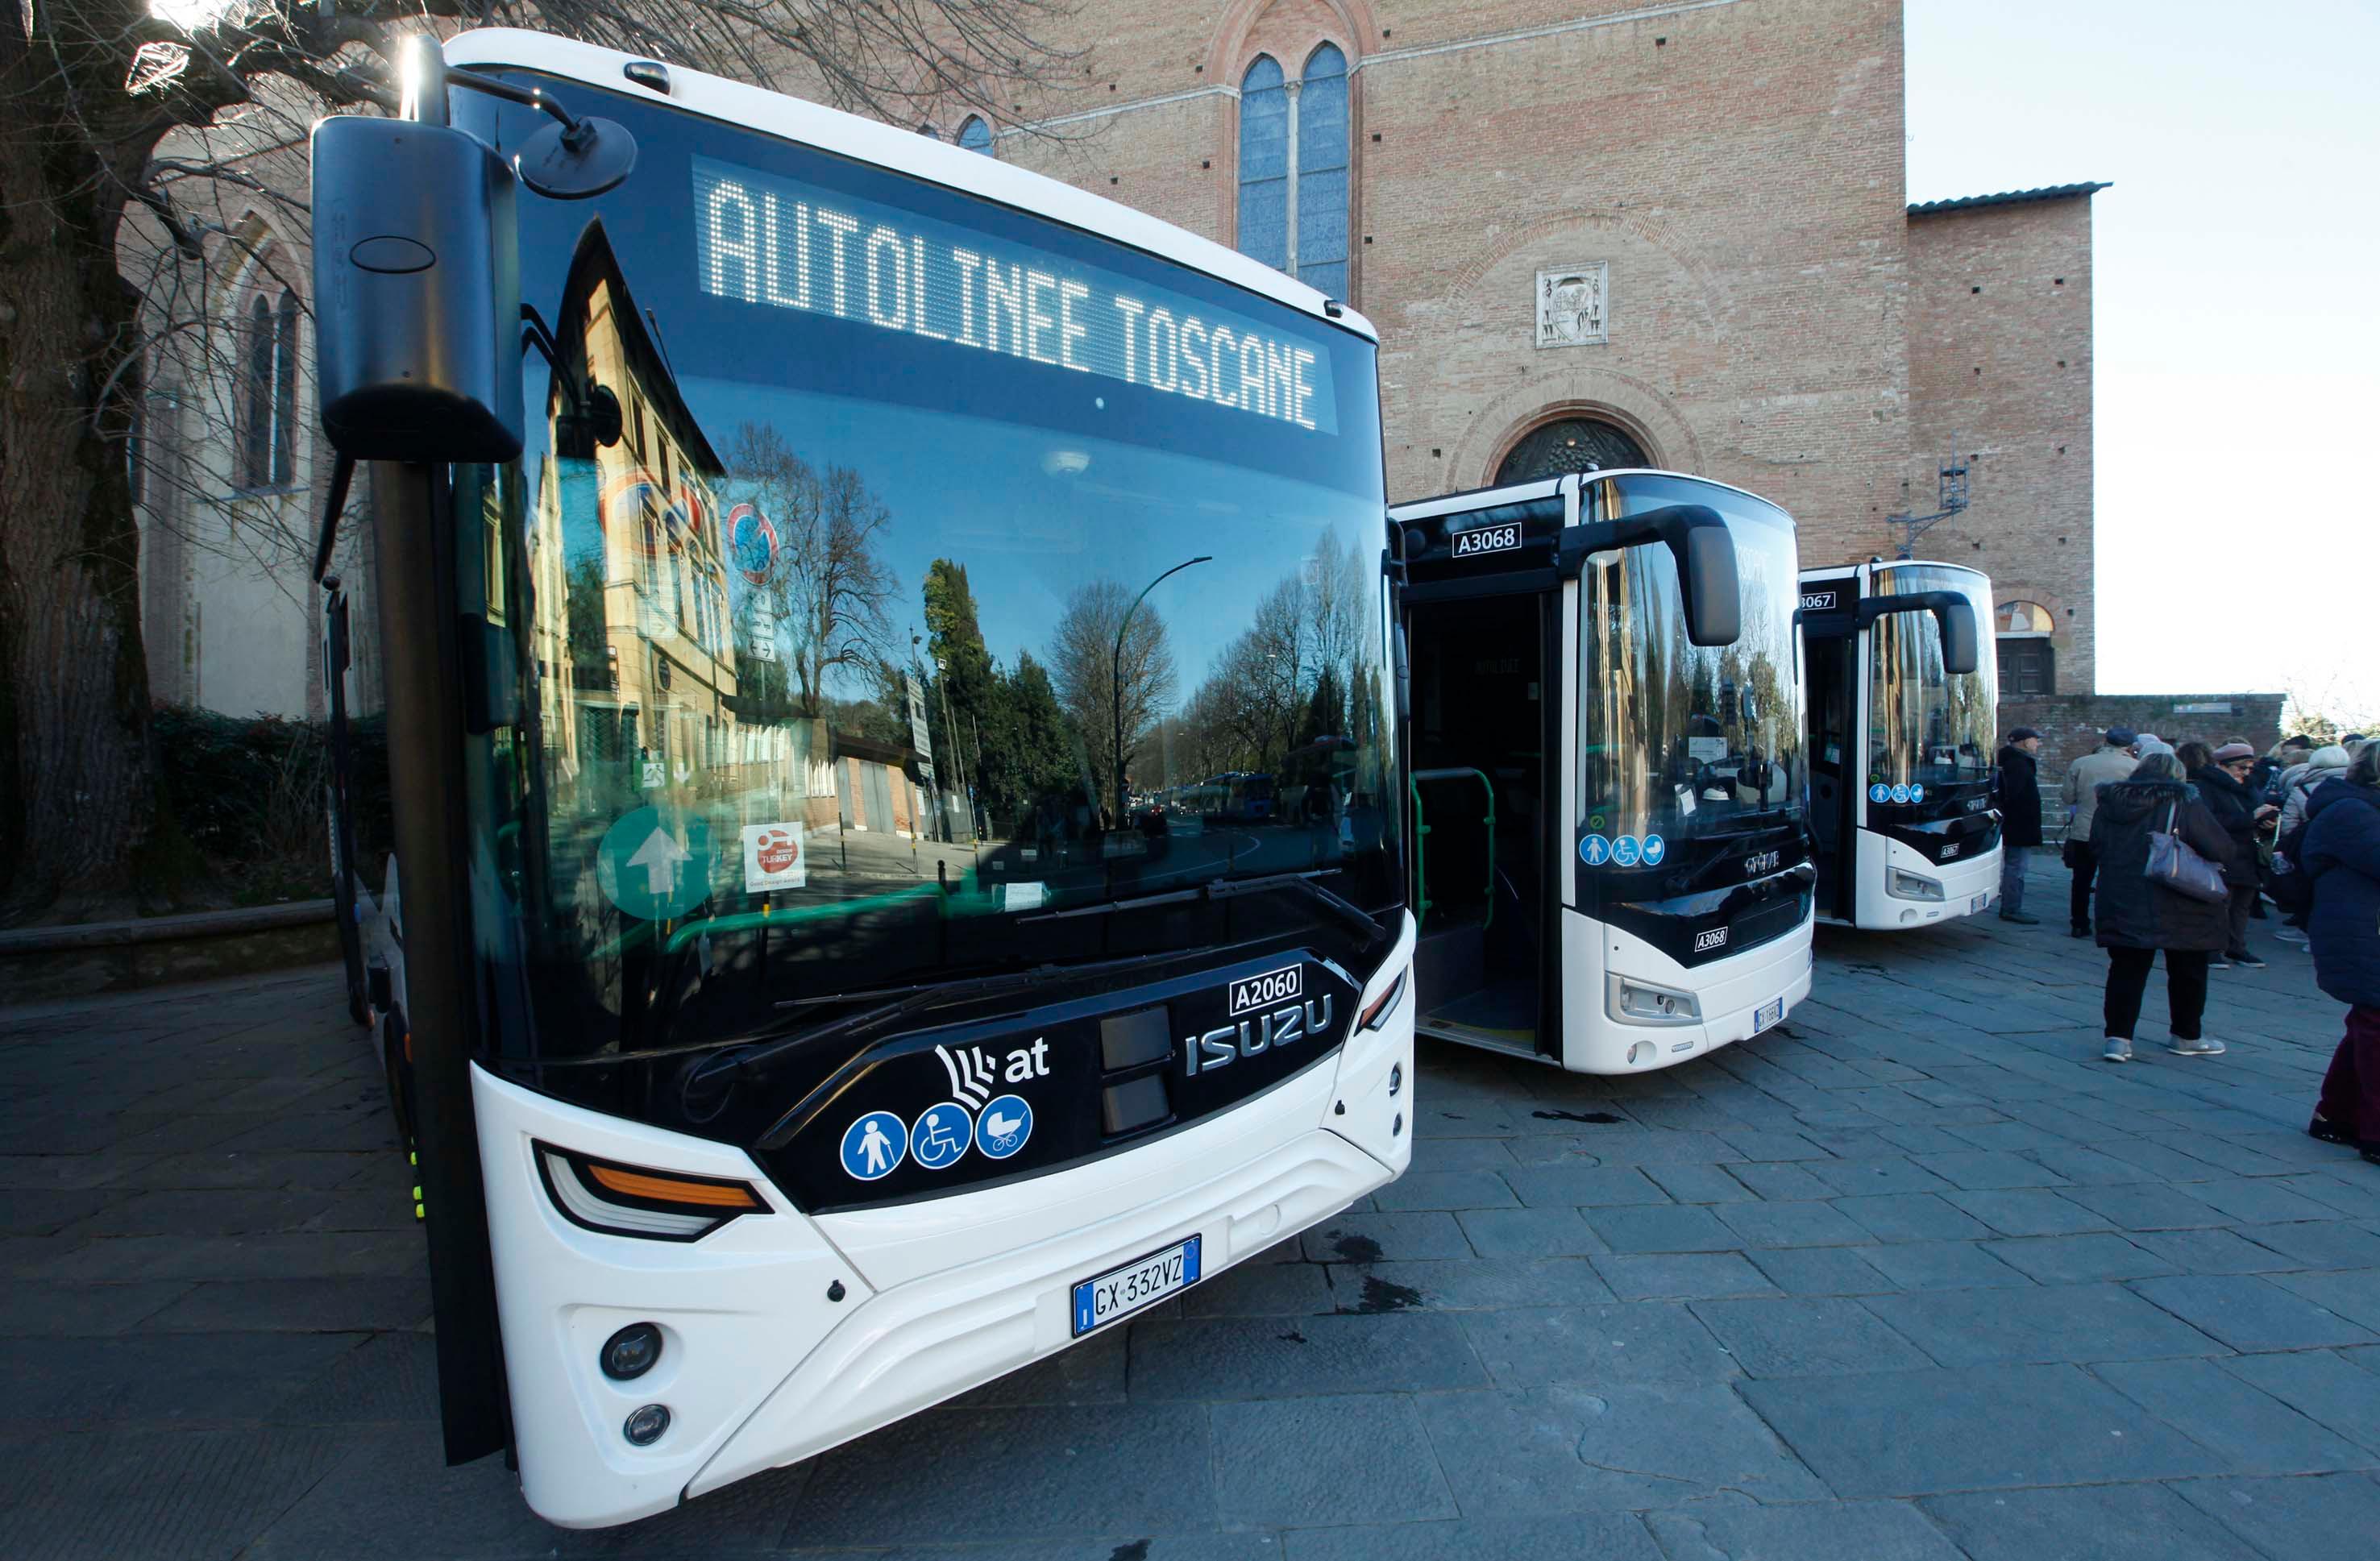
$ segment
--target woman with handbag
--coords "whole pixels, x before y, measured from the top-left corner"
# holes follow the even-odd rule
[[[2234,864],[2231,838],[2207,807],[2169,750],[2144,756],[2127,780],[2100,786],[2090,846],[2099,865],[2096,941],[2108,951],[2110,965],[2105,995],[2105,1060],[2128,1062],[2149,974],[2160,950],[2166,954],[2171,1050],[2182,1056],[2220,1056],[2225,1046],[2201,1035],[2210,960],[2225,949],[2230,924],[2225,870]]]

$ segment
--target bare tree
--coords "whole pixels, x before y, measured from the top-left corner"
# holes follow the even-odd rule
[[[185,867],[179,833],[161,816],[140,605],[140,544],[128,457],[152,367],[220,320],[205,270],[219,263],[296,264],[307,240],[293,183],[259,165],[302,144],[305,125],[325,107],[394,106],[391,62],[404,35],[460,23],[530,26],[794,91],[908,126],[973,109],[1004,121],[1070,75],[1073,55],[1040,40],[1068,0],[916,0],[916,4],[814,6],[804,0],[484,0],[468,7],[445,0],[34,0],[0,32],[0,858],[12,864],[0,922],[66,899],[68,914],[158,896]],[[220,214],[230,204],[279,214],[292,245],[280,258],[249,253],[244,224]],[[277,554],[291,526],[279,512],[242,544]],[[235,329],[209,349],[237,354],[244,341]]]
[[[891,606],[900,591],[896,575],[880,554],[880,535],[891,526],[891,513],[853,469],[832,466],[821,476],[788,446],[772,426],[745,423],[727,459],[732,480],[744,487],[776,526],[780,540],[779,556],[763,592],[790,647],[795,713],[807,717],[823,713],[829,678],[840,670],[875,669],[891,659]]]
[[[1100,580],[1076,589],[1070,597],[1050,647],[1051,672],[1062,708],[1092,760],[1096,791],[1104,806],[1116,797],[1119,777],[1129,775],[1134,755],[1150,734],[1174,686],[1175,670],[1163,623],[1152,601],[1142,601],[1134,611],[1134,599],[1124,587],[1111,580]]]

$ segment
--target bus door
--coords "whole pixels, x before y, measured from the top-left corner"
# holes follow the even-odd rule
[[[1451,515],[1409,526],[1403,610],[1413,676],[1409,790],[1415,831],[1413,897],[1420,926],[1415,969],[1420,1032],[1476,1046],[1560,1061],[1558,883],[1548,867],[1568,859],[1555,820],[1560,810],[1560,715],[1571,696],[1560,644],[1561,582],[1549,559],[1562,523],[1563,494]]]
[[[1856,832],[1863,817],[1864,739],[1857,728],[1865,705],[1855,696],[1860,641],[1856,632],[1857,581],[1849,575],[1802,584],[1798,616],[1802,623],[1812,795],[1810,814],[1818,877],[1815,891],[1819,916],[1848,921],[1854,916],[1856,875],[1848,868],[1855,859]]]

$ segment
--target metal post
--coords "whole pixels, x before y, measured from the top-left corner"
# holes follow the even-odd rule
[[[1211,555],[1198,555],[1169,568],[1148,583],[1135,599],[1120,622],[1112,656],[1111,690],[1113,717],[1113,756],[1116,805],[1112,828],[1122,830],[1128,809],[1127,792],[1123,768],[1121,673],[1121,656],[1126,631],[1135,612],[1154,588],[1173,574],[1196,564],[1211,562]]]

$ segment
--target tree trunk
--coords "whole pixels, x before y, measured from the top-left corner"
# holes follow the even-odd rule
[[[0,57],[0,925],[56,904],[71,915],[131,905],[157,818],[157,780],[149,729],[149,687],[139,618],[138,538],[124,457],[128,376],[97,419],[91,400],[135,334],[137,300],[115,265],[114,242],[122,207],[115,180],[67,127],[75,117],[53,74],[31,68],[21,36]]]

